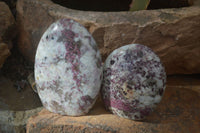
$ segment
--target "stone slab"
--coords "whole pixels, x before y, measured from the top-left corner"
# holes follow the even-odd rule
[[[25,133],[26,131],[26,124],[29,117],[36,114],[40,111],[41,111],[42,107],[41,103],[37,94],[33,92],[33,90],[28,86],[25,87],[23,91],[22,89],[21,92],[17,91],[17,88],[14,87],[15,83],[9,79],[4,77],[0,75],[0,133]]]
[[[127,44],[137,43],[146,45],[153,49],[159,56],[163,62],[166,69],[167,74],[185,74],[200,73],[200,46],[199,48],[200,40],[200,6],[195,6],[183,8],[171,9],[148,10],[135,12],[103,12],[81,11],[69,9],[56,4],[49,0],[18,0],[17,7],[17,20],[20,32],[18,46],[27,59],[34,61],[35,53],[37,46],[42,35],[49,25],[60,18],[68,18],[73,19],[84,25],[86,27],[96,40],[104,61],[113,50]]]
[[[36,115],[30,118],[27,124],[27,133],[33,133],[38,132],[42,133],[59,132],[64,132],[68,133],[73,132],[77,133],[88,132],[86,133],[95,132],[125,133],[132,133],[133,131],[137,133],[155,133],[159,132],[166,133],[186,133],[190,132],[197,133],[200,131],[200,125],[199,127],[200,119],[200,100],[199,102],[200,94],[199,92],[200,88],[200,76],[192,77],[175,77],[173,76],[168,78],[168,82],[166,90],[163,98],[161,102],[153,113],[143,121],[133,121],[128,119],[122,118],[112,114],[105,110],[100,98],[97,102],[94,108],[90,111],[88,115],[79,117],[62,116],[57,114],[51,113],[44,109]],[[194,84],[195,90],[193,87]]]

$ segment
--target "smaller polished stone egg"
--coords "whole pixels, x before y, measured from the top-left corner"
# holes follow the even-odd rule
[[[166,79],[166,75],[165,70],[159,58],[151,49],[146,46],[137,44],[131,44],[119,48],[113,51],[108,57],[105,62],[103,70],[103,83],[101,92],[102,98],[106,108],[115,114],[122,117],[134,120],[139,120],[143,119],[147,116],[154,110],[156,106],[161,100],[165,89]]]

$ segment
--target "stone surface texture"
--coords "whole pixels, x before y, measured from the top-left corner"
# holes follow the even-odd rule
[[[26,133],[26,125],[27,121],[31,116],[36,115],[42,109],[43,109],[42,105],[37,94],[33,92],[33,90],[28,86],[25,87],[23,91],[19,92],[17,90],[15,87],[16,82],[7,78],[4,78],[6,77],[0,75],[0,133]]]
[[[102,55],[102,59],[105,60],[108,55],[115,49],[128,44],[136,43],[145,45],[151,48],[161,59],[166,69],[167,74],[183,74],[200,73],[200,46],[199,48],[200,40],[200,7],[196,6],[174,9],[168,9],[150,10],[134,12],[103,12],[81,11],[69,9],[53,3],[49,0],[18,0],[17,7],[17,19],[19,26],[20,35],[19,42],[19,47],[22,53],[30,60],[34,61],[35,52],[41,36],[50,24],[59,18],[70,18],[75,20],[85,26],[95,39]]]
[[[41,39],[37,49],[35,60],[35,77],[38,93],[43,104],[45,108],[55,113],[58,113],[64,115],[70,115],[74,116],[83,115],[87,113],[92,107],[95,102],[100,89],[102,78],[102,73],[101,56],[96,43],[93,38],[90,34],[83,26],[76,22],[70,19],[60,19],[54,23],[46,30]]]
[[[161,100],[165,89],[166,79],[166,74],[161,62],[158,56],[149,48],[143,45],[135,44],[131,44],[119,48],[113,51],[108,57],[105,62],[104,67],[104,75],[102,88],[101,93],[104,103],[107,109],[108,109],[113,113],[125,118],[127,118],[135,120],[139,120],[143,119],[150,114]]]
[[[16,33],[15,32],[14,28],[15,24],[15,20],[9,8],[6,4],[6,3],[0,1],[0,10],[1,8],[0,17],[0,42],[11,43],[10,41],[12,40]]]
[[[89,114],[86,116],[77,117],[63,116],[52,113],[44,109],[36,115],[30,118],[27,124],[27,133],[33,133],[38,132],[42,133],[59,132],[64,132],[68,133],[71,132],[78,133],[83,132],[92,133],[96,132],[107,133],[130,133],[134,132],[139,133],[188,133],[190,132],[195,133],[199,133],[200,129],[199,125],[200,121],[200,100],[199,102],[200,94],[199,92],[200,88],[200,84],[199,77],[180,77],[182,78],[176,77],[169,77],[167,80],[167,85],[165,93],[161,102],[152,114],[142,121],[135,121],[123,118],[116,115],[111,114],[105,110],[101,101],[98,99],[96,104]]]
[[[7,44],[3,43],[0,43],[0,69],[3,65],[3,64],[8,56],[10,55],[10,51]]]
[[[13,32],[15,23],[14,17],[12,15],[11,11],[10,11],[8,6],[3,2],[0,2],[0,11],[1,9],[0,14],[0,68],[2,67],[4,62],[6,59],[10,54],[10,50],[8,50],[12,47],[12,43],[11,42],[15,35],[15,32]]]

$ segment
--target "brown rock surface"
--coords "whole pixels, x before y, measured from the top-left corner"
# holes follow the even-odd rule
[[[68,133],[72,132],[76,133],[85,132],[90,133],[94,132],[127,133],[132,133],[133,131],[137,133],[190,133],[188,132],[197,133],[200,131],[200,125],[199,127],[200,119],[200,90],[200,79],[199,75],[191,77],[181,77],[173,76],[168,78],[168,82],[165,94],[161,102],[157,108],[146,120],[142,121],[134,121],[116,116],[111,114],[104,109],[103,105],[99,99],[96,104],[87,116],[76,117],[64,116],[52,113],[44,109],[36,115],[30,118],[27,124],[27,133],[33,133],[38,132],[42,133],[59,132],[64,132]]]
[[[10,45],[11,41],[14,37],[16,35],[16,31],[14,30],[15,26],[15,20],[9,8],[4,2],[0,2],[0,10],[1,8],[0,15],[0,42],[4,42]]]
[[[146,45],[152,48],[160,57],[166,68],[167,74],[174,74],[181,73],[183,74],[200,73],[200,29],[200,7],[196,6],[176,9],[170,9],[150,10],[135,12],[103,12],[81,11],[69,9],[53,3],[49,0],[18,0],[17,7],[17,18],[20,32],[19,47],[22,53],[30,60],[34,61],[35,52],[41,36],[50,24],[60,18],[70,18],[79,22],[85,26],[93,36],[97,42],[104,60],[113,50],[121,46],[132,43],[138,43]]]
[[[10,11],[8,6],[3,2],[0,2],[0,68],[1,68],[6,58],[10,55],[10,51],[9,50],[12,46],[11,41],[15,35],[15,33],[13,32],[15,21],[13,16],[12,15],[11,11]]]
[[[0,69],[2,67],[4,62],[6,59],[10,54],[10,52],[8,48],[7,44],[3,43],[0,43]]]

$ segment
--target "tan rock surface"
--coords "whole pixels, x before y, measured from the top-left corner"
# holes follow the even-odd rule
[[[104,109],[103,105],[99,99],[96,104],[89,114],[85,116],[77,117],[63,116],[52,113],[44,109],[36,115],[30,118],[27,124],[27,133],[33,133],[38,132],[42,133],[59,132],[66,132],[80,133],[84,132],[89,133],[98,132],[105,133],[103,132],[116,133],[133,133],[131,132],[140,133],[188,133],[190,132],[195,133],[199,133],[200,129],[199,122],[200,124],[200,100],[199,102],[200,94],[200,87],[199,76],[195,77],[181,77],[173,76],[168,78],[168,82],[166,90],[163,98],[161,102],[156,109],[146,120],[142,121],[134,121],[116,116],[116,115],[111,114]]]
[[[196,6],[184,8],[174,9],[150,10],[135,12],[103,12],[81,11],[69,9],[53,3],[49,0],[18,0],[17,7],[18,14],[17,17],[20,34],[19,43],[19,47],[22,53],[30,60],[34,61],[35,52],[41,36],[50,24],[60,18],[70,18],[79,22],[85,26],[94,37],[98,44],[103,58],[103,60],[115,49],[121,46],[132,43],[138,43],[146,45],[152,48],[159,56],[163,62],[166,68],[167,74],[175,74],[179,73],[183,74],[200,73],[200,29],[200,7]]]

